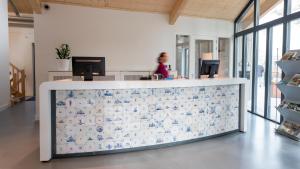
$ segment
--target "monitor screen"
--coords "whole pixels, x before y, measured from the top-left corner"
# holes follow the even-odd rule
[[[200,75],[209,75],[209,78],[213,78],[215,74],[219,74],[218,73],[219,68],[220,60],[202,60],[201,68],[200,73]]]
[[[105,57],[72,57],[72,64],[73,76],[84,76],[84,80],[93,80],[93,76],[105,76]]]

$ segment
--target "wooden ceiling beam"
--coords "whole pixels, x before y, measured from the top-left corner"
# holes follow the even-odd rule
[[[34,13],[41,14],[42,9],[41,8],[41,4],[40,0],[28,0],[31,6]]]
[[[13,9],[16,15],[16,16],[20,17],[20,14],[19,9],[18,9],[14,0],[9,0],[9,2]]]
[[[169,15],[169,24],[174,25],[176,22],[178,18],[181,14],[184,9],[185,8],[188,1],[189,0],[176,0],[176,1]]]

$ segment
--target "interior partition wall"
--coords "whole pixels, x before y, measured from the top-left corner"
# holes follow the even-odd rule
[[[280,103],[283,98],[276,85],[282,78],[283,74],[279,67],[276,65],[276,61],[280,60],[282,55],[289,50],[300,49],[300,0],[250,0],[236,19],[235,22],[234,37],[234,56],[233,77],[243,77],[249,79],[251,83],[250,87],[251,99],[248,104],[248,111],[252,113],[277,123],[281,121],[280,113],[275,109]]]

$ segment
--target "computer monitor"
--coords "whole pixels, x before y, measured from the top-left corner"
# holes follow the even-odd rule
[[[218,74],[219,67],[220,61],[221,60],[202,60],[200,72],[200,75],[209,75],[208,78],[214,78],[214,75],[217,74]]]
[[[73,76],[84,76],[84,81],[91,81],[93,80],[93,76],[105,76],[105,57],[72,57],[72,64]]]

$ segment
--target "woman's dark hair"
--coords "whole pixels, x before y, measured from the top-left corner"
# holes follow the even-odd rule
[[[161,58],[163,58],[165,54],[168,54],[165,52],[161,52],[159,55],[158,59],[157,57],[157,62],[160,63],[161,62]]]

